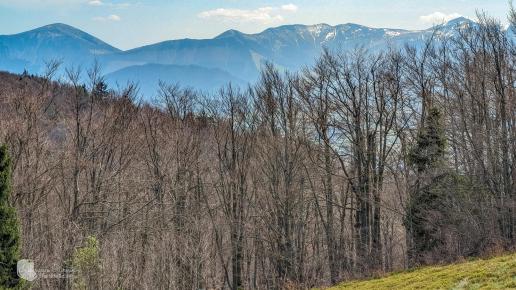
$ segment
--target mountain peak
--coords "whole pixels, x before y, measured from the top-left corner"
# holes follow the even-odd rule
[[[16,43],[21,46],[16,50],[25,49],[31,47],[39,48],[46,47],[50,51],[59,51],[60,48],[65,47],[73,47],[75,51],[68,51],[70,55],[75,55],[80,51],[87,51],[88,53],[101,54],[116,52],[119,52],[120,50],[85,32],[79,29],[69,25],[61,23],[54,23],[20,33],[6,36],[13,44]],[[31,59],[35,57],[34,55]]]
[[[62,23],[53,23],[40,27],[43,29],[75,29],[73,30],[77,29],[72,26]]]
[[[234,29],[229,29],[231,30],[228,30],[215,37],[217,39],[225,38],[229,37],[242,36],[243,34],[243,33],[239,31]]]
[[[57,33],[71,35],[76,35],[81,34],[83,35],[88,34],[72,26],[62,23],[55,23],[47,25],[28,31],[27,33],[34,32],[44,32]]]
[[[447,21],[449,22],[446,22],[445,26],[455,26],[465,24],[469,24],[474,23],[474,21],[468,18],[462,16],[457,18]]]

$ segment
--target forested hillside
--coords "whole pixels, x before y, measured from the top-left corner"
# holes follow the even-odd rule
[[[465,25],[455,36],[430,38],[423,47],[408,46],[383,52],[326,50],[314,65],[296,74],[279,72],[273,65],[266,66],[257,84],[242,91],[229,85],[210,96],[171,83],[161,82],[159,96],[153,104],[140,103],[136,85],[114,90],[108,87],[97,66],[85,71],[67,69],[67,80],[54,80],[57,64],[50,63],[44,76],[0,74],[0,143],[9,146],[13,176],[10,203],[16,207],[21,224],[21,257],[34,260],[37,268],[57,271],[74,270],[70,279],[56,279],[42,276],[30,284],[35,289],[256,289],[309,288],[335,284],[343,280],[514,249],[516,242],[516,46],[499,23],[481,14],[477,25]],[[91,81],[82,85],[83,76]]]

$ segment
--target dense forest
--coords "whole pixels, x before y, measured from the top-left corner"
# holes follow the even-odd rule
[[[451,36],[437,30],[423,47],[392,48],[377,54],[361,48],[351,51],[325,51],[313,65],[297,73],[284,72],[271,64],[265,65],[259,82],[245,89],[228,85],[213,96],[166,82],[160,83],[159,96],[152,104],[139,102],[137,85],[131,84],[118,89],[107,88],[98,65],[86,70],[67,68],[65,79],[55,78],[59,63],[49,62],[45,76],[0,74],[0,144],[7,144],[12,172],[10,204],[16,208],[20,225],[21,258],[34,259],[37,268],[71,273],[67,280],[44,276],[29,284],[36,289],[300,289],[333,284],[339,281],[428,264],[450,262],[467,257],[511,251],[516,245],[516,46],[510,30],[506,31],[498,21],[480,13],[477,25],[467,25]]]

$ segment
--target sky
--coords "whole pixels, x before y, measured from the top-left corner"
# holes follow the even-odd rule
[[[0,0],[0,34],[14,34],[52,23],[65,23],[85,31],[121,49],[129,49],[166,40],[185,38],[212,38],[229,29],[234,29],[247,33],[257,33],[269,27],[291,24],[311,24],[326,23],[332,25],[348,23],[356,23],[373,27],[413,29],[424,29],[443,21],[462,16],[474,19],[477,11],[484,11],[506,23],[509,0],[271,0],[267,1],[245,0]]]

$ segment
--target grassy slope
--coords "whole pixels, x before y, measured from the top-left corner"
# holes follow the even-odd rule
[[[386,277],[367,281],[360,281],[344,283],[329,289],[337,290],[344,289],[373,289],[377,290],[386,289],[516,289],[516,254],[485,260],[478,260],[445,266],[436,266],[417,269],[412,271],[393,274]]]

